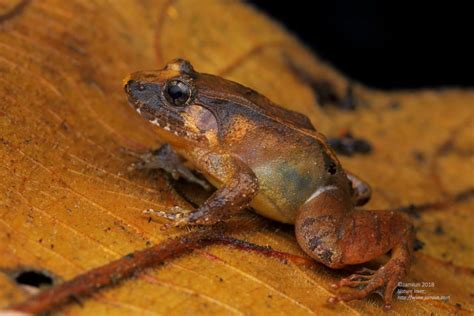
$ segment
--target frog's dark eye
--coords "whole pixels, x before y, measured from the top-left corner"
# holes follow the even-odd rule
[[[169,103],[176,106],[181,106],[185,104],[190,99],[191,95],[191,90],[189,86],[185,83],[177,80],[173,80],[167,83],[164,94]]]
[[[137,88],[139,91],[144,91],[146,88],[143,84],[139,84]]]

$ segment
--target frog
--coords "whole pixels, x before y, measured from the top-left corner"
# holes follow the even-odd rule
[[[169,210],[150,210],[144,211],[166,221],[168,226],[177,227],[192,225],[215,225],[249,209],[264,217],[281,223],[294,225],[296,240],[303,252],[316,261],[332,269],[341,269],[368,262],[390,252],[390,259],[377,270],[363,268],[331,285],[337,293],[327,300],[332,303],[362,299],[374,292],[382,295],[385,309],[391,307],[396,286],[409,273],[415,236],[414,226],[405,215],[392,210],[367,210],[358,208],[369,201],[371,194],[370,186],[358,177],[344,169],[322,133],[317,130],[307,116],[278,105],[265,96],[250,88],[219,76],[196,71],[189,61],[178,58],[167,63],[162,69],[134,72],[124,79],[124,87],[129,103],[142,118],[152,124],[158,138],[168,146],[163,152],[174,159],[164,159],[163,155],[157,159],[171,162],[171,166],[164,167],[162,162],[155,165],[189,178],[188,168],[197,172],[217,189],[200,205],[186,209],[176,206]],[[186,162],[184,168],[176,155]]]

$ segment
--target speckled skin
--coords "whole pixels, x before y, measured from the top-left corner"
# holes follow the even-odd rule
[[[173,212],[153,211],[155,215],[171,220],[174,226],[194,224],[210,225],[227,218],[251,205],[257,213],[280,222],[294,224],[298,243],[308,255],[330,267],[337,268],[368,261],[392,250],[392,259],[383,267],[366,275],[356,274],[339,282],[335,287],[363,285],[361,289],[339,295],[331,301],[359,299],[385,284],[385,305],[390,306],[395,285],[408,272],[414,235],[412,226],[402,215],[393,212],[373,211],[356,211],[353,206],[365,204],[370,197],[370,188],[355,176],[345,172],[323,135],[316,131],[306,116],[281,108],[251,89],[216,76],[196,72],[188,61],[176,60],[166,65],[163,70],[133,73],[126,81],[125,90],[132,105],[141,116],[157,126],[158,137],[168,143],[196,169],[218,188],[212,196],[196,210],[184,210],[176,208]]]

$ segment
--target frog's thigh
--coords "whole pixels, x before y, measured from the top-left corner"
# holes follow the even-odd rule
[[[318,190],[300,209],[295,222],[296,235],[298,242],[304,251],[312,257],[326,265],[333,268],[340,268],[346,265],[358,264],[369,261],[389,251],[407,238],[412,228],[411,224],[400,214],[388,211],[375,211],[353,210],[352,201],[335,186],[328,186]]]

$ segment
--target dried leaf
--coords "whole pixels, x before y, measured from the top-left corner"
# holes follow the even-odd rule
[[[140,212],[148,207],[165,208],[186,203],[169,185],[163,175],[126,171],[134,159],[124,149],[137,151],[159,146],[152,130],[127,104],[121,85],[122,79],[131,71],[161,67],[168,60],[179,56],[189,59],[199,71],[218,74],[256,89],[277,103],[308,115],[320,131],[334,137],[347,130],[371,143],[373,147],[371,154],[340,158],[345,166],[368,181],[374,188],[373,200],[366,207],[376,209],[396,208],[403,205],[435,202],[474,187],[473,126],[474,91],[457,89],[384,92],[354,84],[351,96],[347,79],[314,56],[281,27],[247,5],[232,1],[148,1],[22,1],[12,5],[11,1],[1,0],[0,5],[0,153],[2,164],[0,171],[0,270],[0,307],[25,299],[28,294],[11,280],[12,272],[26,267],[49,271],[59,279],[67,279],[129,253],[183,232],[178,230],[161,232],[159,223],[147,220]],[[379,297],[332,306],[325,303],[330,294],[330,284],[349,272],[331,270],[318,265],[310,268],[223,246],[214,246],[166,264],[63,309],[73,314],[194,314],[384,314]],[[423,295],[449,295],[448,301],[431,300],[395,301],[393,314],[471,314],[474,310],[474,249],[471,237],[473,198],[423,212],[415,221],[419,238],[426,246],[415,255],[415,261],[407,282],[435,282]],[[270,224],[269,228],[244,233],[241,238],[285,252],[302,255],[290,228]],[[355,111],[344,111],[315,99],[329,96],[341,104],[349,102],[357,107]]]

